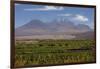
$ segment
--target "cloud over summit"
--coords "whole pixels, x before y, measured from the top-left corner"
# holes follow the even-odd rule
[[[87,22],[88,20],[89,19],[85,16],[78,14],[71,14],[65,13],[67,14],[59,14],[58,16],[68,17],[72,19],[73,20],[83,22]]]

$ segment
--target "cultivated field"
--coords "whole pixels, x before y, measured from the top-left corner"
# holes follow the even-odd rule
[[[61,64],[76,63],[80,63],[95,62],[95,42],[92,40],[16,40],[15,47],[16,54],[14,55],[16,55],[15,58],[15,65],[16,67],[21,66],[35,65],[39,65],[54,64]]]

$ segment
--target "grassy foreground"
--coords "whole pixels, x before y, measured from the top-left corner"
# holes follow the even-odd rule
[[[95,42],[92,40],[21,40],[23,41],[19,40],[21,41],[16,41],[15,50],[16,51],[15,58],[15,65],[16,67],[21,66],[36,65],[54,64],[61,64],[76,63],[95,62]]]

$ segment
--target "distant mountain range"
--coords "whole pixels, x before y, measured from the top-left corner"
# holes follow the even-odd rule
[[[93,31],[88,25],[82,24],[75,25],[74,23],[68,20],[59,19],[61,20],[59,20],[57,19],[47,23],[48,22],[44,22],[40,20],[36,19],[37,20],[33,20],[15,29],[15,34],[17,39],[86,39],[84,38],[93,39],[94,37],[94,33]]]

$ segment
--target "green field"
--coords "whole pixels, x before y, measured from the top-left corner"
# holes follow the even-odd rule
[[[15,58],[15,65],[16,67],[21,66],[36,65],[54,64],[61,64],[76,63],[80,63],[95,62],[95,41],[91,40],[16,40],[15,51],[16,51]]]

